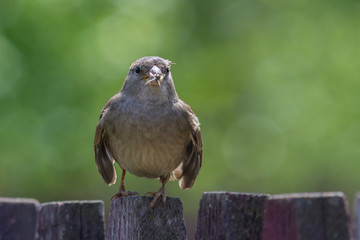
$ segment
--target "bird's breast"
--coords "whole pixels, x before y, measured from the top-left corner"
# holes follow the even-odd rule
[[[172,109],[160,108],[162,109],[152,108],[153,109],[137,107],[139,108],[130,108],[122,109],[114,118],[108,129],[110,150],[112,155],[122,168],[137,176],[142,176],[150,178],[156,178],[167,174],[174,170],[184,159],[187,145],[190,139],[189,131],[187,130],[185,118]]]

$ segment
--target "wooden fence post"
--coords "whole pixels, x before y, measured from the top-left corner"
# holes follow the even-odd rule
[[[208,193],[204,193],[200,202],[200,209],[199,207],[196,235],[195,240],[205,239],[249,239],[254,240],[261,239],[262,225],[264,215],[265,205],[269,195],[263,194],[237,193],[235,192],[212,192]]]
[[[360,240],[360,193],[357,193],[355,200],[354,207],[354,230],[355,240]]]
[[[263,240],[274,240],[272,239],[283,240],[293,239],[300,240],[351,240],[351,229],[350,218],[347,201],[343,193],[339,192],[330,192],[328,193],[312,193],[282,194],[271,196],[267,203],[263,228]]]
[[[11,198],[0,198],[0,239],[23,240],[32,240],[35,238],[36,230],[37,208],[39,204],[38,200],[33,199]]]
[[[39,206],[38,229],[37,240],[65,240],[69,239],[84,240],[99,240],[104,239],[104,209],[102,201],[66,201],[62,202],[51,202],[42,204]]]
[[[109,220],[107,229],[106,238],[108,240],[130,239],[134,240],[145,239],[143,240],[162,239],[186,239],[186,231],[183,216],[183,208],[181,200],[179,198],[167,197],[165,206],[160,199],[153,209],[149,208],[151,202],[154,197],[138,196],[127,196],[125,197],[120,197],[112,200]]]

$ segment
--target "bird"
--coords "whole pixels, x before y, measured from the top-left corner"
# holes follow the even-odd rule
[[[135,195],[138,193],[125,190],[125,173],[129,172],[138,177],[143,177],[160,180],[161,186],[158,191],[146,193],[154,197],[149,207],[153,208],[160,197],[165,205],[166,200],[165,185],[171,180],[179,180],[180,189],[188,189],[192,187],[198,175],[202,165],[203,153],[203,146],[199,120],[190,106],[180,99],[176,91],[170,68],[173,62],[156,56],[138,58],[131,66],[120,91],[108,100],[102,110],[96,128],[94,142],[95,161],[98,170],[106,184],[111,185],[115,183],[117,176],[114,166],[115,161],[122,170],[122,174],[119,191],[113,198]]]

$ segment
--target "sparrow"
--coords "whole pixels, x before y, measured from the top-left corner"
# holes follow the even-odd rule
[[[203,147],[199,120],[189,105],[180,99],[176,91],[170,70],[172,62],[156,56],[139,58],[131,66],[120,91],[109,100],[102,109],[95,132],[94,144],[95,160],[98,170],[106,184],[110,185],[115,183],[117,177],[114,165],[115,160],[122,169],[122,174],[119,191],[113,198],[124,196],[137,195],[137,193],[125,190],[124,178],[127,171],[138,177],[145,177],[150,179],[159,178],[162,185],[158,191],[146,193],[154,197],[150,205],[152,209],[160,197],[164,204],[166,200],[165,189],[166,183],[174,177],[179,183],[180,189],[188,189],[192,187],[202,165]]]

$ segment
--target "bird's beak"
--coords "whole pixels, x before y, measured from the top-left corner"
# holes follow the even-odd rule
[[[160,86],[164,78],[165,74],[162,73],[161,69],[154,65],[149,71],[148,73],[148,77],[145,78],[146,82],[145,85]]]

